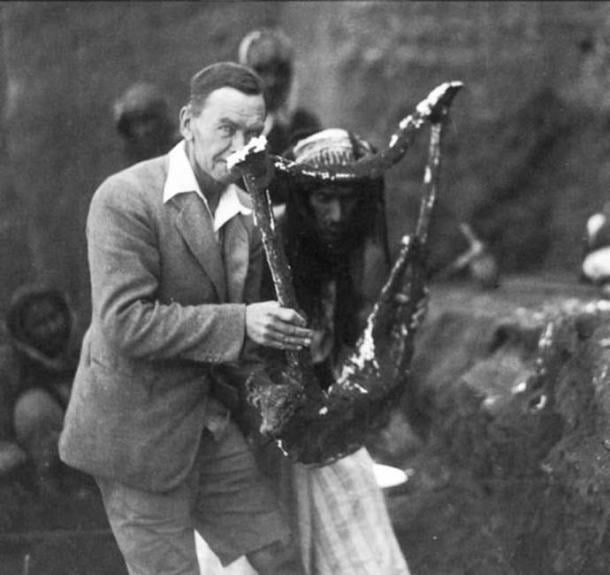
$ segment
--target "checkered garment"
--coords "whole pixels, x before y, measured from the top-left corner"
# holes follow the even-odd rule
[[[372,459],[365,447],[329,465],[317,468],[293,464],[294,491],[297,498],[300,544],[307,575],[409,575],[409,570],[396,539],[386,507],[384,496],[375,479]]]

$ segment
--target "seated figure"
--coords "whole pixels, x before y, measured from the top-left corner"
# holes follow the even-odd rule
[[[66,296],[58,289],[27,285],[17,290],[12,298],[6,319],[7,344],[0,349],[0,387],[4,405],[2,439],[15,442],[24,451],[34,468],[39,486],[43,489],[48,488],[51,492],[57,488],[63,466],[58,458],[58,440],[77,362],[77,347],[74,340],[74,316]]]

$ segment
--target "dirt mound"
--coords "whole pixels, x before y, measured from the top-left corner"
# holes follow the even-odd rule
[[[608,519],[610,512],[610,370],[610,302],[595,302],[595,292],[581,287],[509,280],[501,290],[492,294],[439,286],[433,290],[429,317],[420,334],[404,411],[423,443],[406,454],[403,464],[411,468],[411,479],[400,492],[390,494],[391,513],[413,572],[419,575],[436,574],[602,575],[610,562]]]

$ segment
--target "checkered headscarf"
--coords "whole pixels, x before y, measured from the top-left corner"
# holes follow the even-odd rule
[[[327,167],[331,165],[347,165],[362,157],[373,153],[372,146],[358,136],[340,128],[332,128],[323,130],[297,142],[293,149],[294,158],[296,162],[310,165],[317,168]]]

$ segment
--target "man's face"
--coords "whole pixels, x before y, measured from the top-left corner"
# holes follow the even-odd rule
[[[325,186],[310,192],[309,203],[313,210],[319,235],[322,240],[331,244],[338,242],[348,233],[358,200],[357,192],[350,187]]]
[[[226,161],[227,157],[248,143],[251,139],[260,135],[263,131],[265,115],[265,103],[262,95],[248,95],[229,87],[222,87],[209,94],[199,115],[195,115],[189,106],[182,109],[181,116],[181,132],[187,142],[187,154],[197,175],[206,174],[217,182],[226,185],[236,178],[228,172]]]

